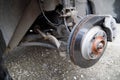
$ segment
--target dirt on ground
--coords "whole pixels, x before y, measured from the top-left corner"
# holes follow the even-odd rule
[[[16,49],[10,53],[5,56],[6,60],[6,64],[8,68],[10,73],[14,80],[120,80],[120,29],[118,26],[117,31],[117,36],[113,43],[108,43],[108,44],[107,48],[100,60],[93,66],[89,68],[81,68],[73,64],[69,58],[69,54],[66,53],[65,47],[61,47],[64,48],[60,50],[48,49],[50,48],[36,47],[20,47]]]

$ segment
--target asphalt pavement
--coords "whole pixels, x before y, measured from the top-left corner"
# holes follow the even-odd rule
[[[20,47],[11,52],[5,56],[6,60],[7,61],[5,61],[10,73],[14,80],[120,80],[120,27],[119,27],[120,25],[118,25],[117,30],[117,36],[113,43],[109,42],[106,50],[104,54],[98,62],[93,66],[89,68],[81,68],[75,65],[70,61],[69,56],[64,49],[59,51],[57,50],[40,47]]]

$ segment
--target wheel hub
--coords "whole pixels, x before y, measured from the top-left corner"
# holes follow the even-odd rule
[[[92,50],[93,54],[94,54],[98,55],[102,53],[105,46],[105,41],[103,37],[101,36],[97,36],[99,37],[96,37],[92,45]]]
[[[93,60],[99,58],[100,56],[103,52],[106,45],[107,39],[106,33],[99,27],[101,26],[95,26],[87,32],[85,36],[84,34],[84,38],[82,39],[81,50],[82,55],[84,59],[88,60],[93,59]]]

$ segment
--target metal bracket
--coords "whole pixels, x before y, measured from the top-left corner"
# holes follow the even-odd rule
[[[106,16],[103,24],[105,28],[109,29],[109,35],[111,35],[107,37],[109,37],[109,41],[113,41],[116,35],[116,22],[114,18],[110,15],[108,16]]]

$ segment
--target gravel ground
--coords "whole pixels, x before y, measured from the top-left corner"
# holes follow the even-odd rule
[[[120,80],[120,43],[120,28],[116,29],[118,30],[117,36],[114,42],[110,43],[109,42],[106,50],[105,53],[100,60],[100,61],[93,66],[89,68],[81,68],[73,64],[70,60],[68,56],[65,51],[66,50],[62,50],[60,51],[46,48],[36,47],[20,47],[10,53],[6,55],[6,64],[10,72],[10,73],[14,80]]]

